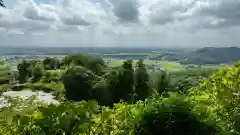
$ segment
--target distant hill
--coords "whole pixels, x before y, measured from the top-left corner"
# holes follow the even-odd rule
[[[240,48],[234,47],[224,47],[220,48],[210,47],[206,47],[193,51],[186,52],[170,53],[168,52],[163,55],[164,54],[160,54],[158,57],[152,58],[150,59],[159,60],[178,61],[183,64],[219,64],[236,62],[236,61],[240,60]]]

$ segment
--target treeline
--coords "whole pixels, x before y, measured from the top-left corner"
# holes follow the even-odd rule
[[[28,135],[42,134],[71,135],[157,135],[161,134],[166,135],[237,135],[239,130],[238,124],[239,122],[239,80],[240,69],[237,62],[232,69],[220,69],[214,73],[212,70],[203,69],[173,73],[160,72],[150,73],[145,67],[143,60],[139,60],[134,68],[132,60],[128,60],[123,63],[121,67],[115,68],[109,68],[101,58],[79,54],[66,55],[63,59],[47,58],[42,61],[23,61],[18,64],[18,73],[14,75],[17,77],[16,83],[25,84],[21,89],[30,88],[35,91],[41,90],[55,94],[60,101],[60,105],[48,105],[36,102],[32,99],[27,100],[15,99],[11,99],[11,105],[1,109],[0,116],[1,120],[0,129],[0,134],[13,135],[17,134]]]
[[[134,103],[139,100],[144,100],[148,97],[152,95],[155,90],[159,93],[163,93],[167,89],[171,87],[169,78],[168,74],[164,72],[160,72],[156,79],[154,84],[151,82],[150,77],[145,65],[142,59],[138,61],[135,70],[133,67],[133,61],[127,60],[123,63],[121,67],[115,68],[109,68],[101,58],[80,54],[73,54],[67,56],[60,60],[55,58],[46,58],[42,61],[32,60],[25,60],[19,63],[17,67],[18,71],[16,78],[19,84],[27,84],[26,87],[34,88],[35,84],[44,83],[62,83],[64,86],[64,91],[62,91],[64,98],[70,101],[80,101],[97,100],[99,104],[108,106],[112,106],[114,103],[118,103],[122,100],[128,103]],[[42,85],[42,90],[46,90],[44,91],[49,92],[52,90],[44,89]],[[60,71],[62,74],[56,74],[56,71]]]

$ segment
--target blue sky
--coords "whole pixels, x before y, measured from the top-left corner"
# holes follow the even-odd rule
[[[48,4],[49,3],[50,4],[56,0],[40,0],[41,3],[45,3]]]

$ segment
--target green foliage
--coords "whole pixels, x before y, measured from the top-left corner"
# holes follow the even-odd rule
[[[95,76],[92,71],[80,66],[76,66],[74,67],[70,67],[63,76],[63,81],[65,88],[66,92],[65,94],[67,99],[69,100],[76,101],[87,100],[91,99],[91,91],[93,86],[93,82],[95,78]]]
[[[1,86],[0,84],[0,95],[3,95],[1,94],[7,91],[10,90],[11,86],[11,85],[6,84],[2,84]]]
[[[101,78],[93,87],[92,94],[92,98],[96,100],[97,100],[100,105],[111,106],[112,106],[112,101],[114,92],[113,94],[112,92],[112,88],[111,90],[110,85],[107,79],[106,81],[106,78]]]
[[[96,57],[91,56],[82,54],[73,54],[69,55],[63,58],[61,64],[62,62],[62,65],[68,66],[72,65],[81,66],[91,70],[95,73],[98,74],[102,74],[102,68],[106,66],[105,65],[103,59]]]
[[[223,68],[213,74],[213,75],[210,79],[206,81],[201,85],[200,90],[209,92],[211,97],[210,101],[214,103],[218,110],[218,113],[221,114],[221,119],[228,122],[228,128],[232,128],[234,127],[234,123],[238,123],[238,116],[240,113],[240,105],[239,107],[240,99],[240,90],[239,92],[240,86],[239,87],[240,81],[240,68],[238,67],[234,67],[230,68]],[[240,131],[238,127],[235,126],[235,130]]]
[[[60,67],[60,63],[58,59],[56,58],[52,58],[48,57],[44,59],[42,63],[43,63],[45,71],[46,70],[50,70],[59,69]]]
[[[114,102],[119,102],[121,100],[129,102],[133,102],[134,101],[133,97],[134,91],[133,92],[134,80],[134,71],[132,65],[132,61],[130,60],[126,61],[125,61],[122,66],[119,70],[118,76],[117,80],[116,89],[114,89]]]
[[[134,102],[134,77],[134,73],[132,65],[132,61],[125,61],[122,67],[112,70],[110,70],[107,72],[102,76],[100,78],[94,85],[92,95],[93,97],[91,98],[95,99],[103,105],[111,106],[114,104],[112,103],[117,103],[121,100],[131,103]]]
[[[194,81],[196,80],[189,80],[186,78],[182,80],[178,80],[180,81],[176,82],[175,86],[176,88],[175,87],[176,91],[177,91],[181,93],[187,94],[188,93],[188,89],[189,90],[193,87],[195,86],[190,82]]]
[[[62,81],[62,77],[65,72],[65,70],[47,70],[43,79],[43,81],[47,83],[56,82],[61,82]]]
[[[34,66],[32,72],[32,77],[33,75],[32,81],[35,82],[39,81],[44,75],[45,73],[44,69],[42,65],[43,64],[38,64]]]
[[[63,84],[59,82],[59,83],[54,82],[50,83],[38,82],[34,83],[32,83],[28,85],[29,88],[33,90],[48,92],[55,92],[59,91],[64,92],[64,86]]]
[[[17,66],[19,74],[18,79],[20,83],[24,83],[27,82],[30,77],[32,77],[33,69],[33,67],[39,62],[35,61],[30,61],[24,60],[17,65]]]
[[[194,89],[192,89],[190,93],[188,95],[187,100],[193,108],[192,107],[192,111],[198,119],[199,119],[203,122],[208,123],[215,126],[218,131],[225,135],[229,134],[231,135],[233,132],[232,128],[229,128],[230,124],[228,120],[223,119],[223,114],[225,115],[221,106],[221,105],[213,103],[211,97],[212,99],[211,94],[213,93],[209,93],[206,91],[199,91],[198,87]]]
[[[228,69],[224,68],[217,71],[212,75],[214,70],[209,70],[201,68],[196,68],[193,70],[172,73],[164,72],[151,72],[155,75],[155,79],[149,75],[143,60],[138,61],[135,68],[132,60],[124,61],[121,67],[115,68],[105,67],[104,63],[101,59],[87,55],[77,54],[73,54],[65,57],[61,64],[65,66],[61,69],[56,70],[55,59],[47,58],[43,62],[33,61],[23,61],[18,65],[19,77],[20,83],[26,83],[23,85],[5,85],[1,87],[3,92],[9,89],[17,90],[28,88],[52,93],[61,103],[57,105],[47,105],[37,102],[33,99],[27,100],[22,100],[8,99],[10,105],[0,109],[0,134],[13,135],[35,135],[39,134],[44,135],[52,134],[61,135],[121,135],[125,134],[130,135],[156,135],[160,134],[169,135],[227,135],[239,134],[240,129],[239,125],[240,121],[240,99],[239,95],[240,83],[240,69],[237,62],[234,67]],[[28,81],[30,77],[35,80],[32,82]]]
[[[135,72],[135,99],[136,101],[140,100],[144,100],[151,95],[152,95],[152,90],[149,83],[149,75],[145,66],[143,63],[143,60],[139,60],[137,64],[137,68]]]
[[[199,84],[205,79],[207,79],[214,73],[215,69],[203,68],[194,68],[194,69],[186,71],[181,71],[170,73],[171,77],[171,81],[170,83],[172,87],[172,90],[178,92],[185,94],[187,94],[191,88],[195,87],[199,87]]]
[[[104,74],[100,80],[95,84],[93,93],[94,99],[97,99],[100,104],[105,103],[102,105],[112,106],[114,102],[115,103],[116,103],[120,101],[120,99],[117,94],[119,93],[115,92],[118,90],[117,85],[119,82],[118,78],[119,78],[120,73],[119,69],[115,69],[117,70],[110,71]],[[104,96],[99,96],[103,94],[106,95]],[[107,94],[108,96],[107,98],[106,96]],[[101,94],[98,93],[100,92]],[[121,92],[120,90],[119,92]]]
[[[135,134],[136,135],[162,134],[183,135],[187,134],[191,134],[212,135],[217,134],[217,129],[215,125],[210,124],[206,122],[203,122],[197,118],[191,110],[191,106],[188,101],[186,101],[184,97],[180,95],[172,93],[170,93],[170,96],[166,98],[155,99],[153,100],[151,105],[149,105],[147,110],[144,114],[141,121],[140,122],[136,129]]]
[[[234,66],[239,68],[240,66],[240,61],[239,61],[235,63],[234,62]]]
[[[170,80],[170,78],[169,74],[168,74],[165,72],[161,72],[158,78],[157,85],[157,90],[159,94],[165,94],[163,93],[167,92],[171,90]]]
[[[69,135],[86,134],[90,134],[92,131],[93,118],[92,114],[94,114],[97,112],[98,106],[95,102],[89,102],[71,103],[66,102],[61,104],[57,106],[53,105],[47,106],[38,105],[26,106],[24,109],[25,112],[12,112],[10,122],[2,121],[1,127],[2,131],[0,133],[5,134],[9,133],[14,134],[20,134],[24,135],[29,134],[33,135],[40,134],[64,134]],[[4,115],[10,111],[5,109],[2,113]]]
[[[199,68],[194,68],[190,70],[182,71],[173,73],[173,75],[177,76],[181,76],[185,75],[186,76],[190,76],[194,77],[195,76],[208,77],[212,75],[216,70],[217,69],[205,68],[197,67]]]
[[[3,84],[8,84],[15,79],[14,78],[14,77],[12,72],[9,66],[5,63],[0,63],[0,85]]]
[[[165,98],[159,97],[144,101],[140,101],[135,104],[119,103],[114,105],[112,109],[106,107],[102,107],[91,101],[85,102],[86,101],[78,102],[62,102],[59,106],[52,105],[48,106],[41,104],[37,104],[30,99],[27,103],[23,101],[19,102],[15,102],[10,106],[1,110],[0,116],[9,116],[5,119],[1,119],[1,127],[0,134],[49,134],[84,135],[88,134],[119,135],[126,134],[130,135],[161,134],[171,134],[175,135],[184,134],[188,134],[213,135],[221,133],[221,129],[215,123],[211,123],[204,118],[210,114],[204,110],[200,111],[200,113],[205,113],[206,116],[199,117],[194,109],[192,109],[192,102],[189,102],[190,98],[186,101],[185,97],[178,94],[170,93],[170,96]]]

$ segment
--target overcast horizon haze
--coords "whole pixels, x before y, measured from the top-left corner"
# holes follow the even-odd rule
[[[214,47],[231,46],[240,47],[240,0],[3,0],[7,8],[0,8],[0,46],[66,46],[71,46],[108,47],[159,47],[170,48],[185,47],[196,48],[213,46]]]

